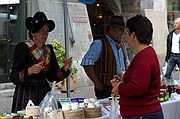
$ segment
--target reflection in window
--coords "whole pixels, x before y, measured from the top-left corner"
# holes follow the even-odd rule
[[[27,16],[27,4],[28,4],[26,0],[11,0],[15,3],[11,4],[3,4],[5,5],[0,4],[0,83],[9,82],[10,82],[9,77],[8,79],[11,70],[13,58],[14,48],[15,50],[15,45],[19,42],[26,40],[27,36],[25,27],[24,22]],[[6,2],[8,1],[6,0],[5,0]]]
[[[173,22],[176,18],[180,17],[180,1],[178,0],[167,0],[167,22],[169,31],[172,31],[173,29]]]

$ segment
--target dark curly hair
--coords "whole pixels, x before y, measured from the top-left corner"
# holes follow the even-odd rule
[[[133,33],[134,31],[138,41],[143,44],[149,45],[151,42],[153,33],[153,29],[151,21],[146,17],[145,17],[141,15],[137,15],[127,20],[126,25],[129,30],[129,34]]]

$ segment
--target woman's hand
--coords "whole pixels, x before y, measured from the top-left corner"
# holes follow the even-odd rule
[[[110,81],[111,85],[114,87],[118,82],[122,82],[122,80],[118,75],[114,75],[113,79]]]
[[[41,73],[39,72],[44,68],[43,63],[44,65],[44,59],[43,61],[37,64],[35,64],[31,67],[28,69],[28,74],[30,75],[34,73],[35,74]]]
[[[116,95],[119,95],[118,89],[119,85],[121,82],[120,81],[116,83],[111,92]]]
[[[69,58],[69,59],[64,62],[64,70],[67,71],[70,67],[72,63],[72,57]]]
[[[119,95],[118,92],[118,88],[120,83],[122,83],[122,79],[117,75],[115,75],[111,81],[110,81],[113,88],[112,91],[113,94],[118,95]]]

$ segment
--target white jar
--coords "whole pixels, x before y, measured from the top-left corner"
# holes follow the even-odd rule
[[[71,110],[71,104],[67,103],[68,104],[62,104],[62,110],[64,111]]]
[[[79,108],[85,108],[85,103],[81,102],[79,104]]]
[[[94,103],[88,103],[87,108],[95,108],[95,107]]]
[[[71,105],[71,109],[74,110],[78,110],[79,106],[78,102],[72,102]]]
[[[84,103],[86,104],[90,103],[90,100],[88,99],[84,99]]]
[[[89,98],[90,102],[94,103],[96,101],[95,98],[90,98],[90,100]]]

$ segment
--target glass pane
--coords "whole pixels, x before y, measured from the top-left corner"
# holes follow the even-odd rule
[[[13,55],[11,54],[13,53],[9,54],[9,50],[10,42],[13,38],[16,24],[17,16],[18,12],[17,8],[18,10],[18,5],[16,4],[12,4],[14,5],[0,5],[0,75],[1,81],[0,82],[4,82],[2,80],[6,80],[8,75],[9,69],[9,59],[10,55]]]
[[[1,46],[0,51],[0,60],[1,58],[0,63],[0,75],[6,74],[7,72],[7,22],[8,20],[7,7],[6,5],[1,5],[0,8],[0,48]]]
[[[167,20],[169,32],[170,31],[174,30],[173,29],[173,22],[176,18],[180,17],[180,1],[178,0],[168,0],[167,3]]]

